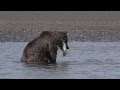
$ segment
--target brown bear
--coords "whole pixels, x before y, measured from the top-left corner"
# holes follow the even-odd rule
[[[62,31],[43,31],[40,35],[40,36],[28,43],[23,52],[23,54],[21,60],[21,61],[31,64],[31,63],[42,64],[56,64],[56,61],[58,46],[63,52],[64,57],[66,54],[66,50],[69,49],[67,42],[68,42],[67,33],[68,32]]]

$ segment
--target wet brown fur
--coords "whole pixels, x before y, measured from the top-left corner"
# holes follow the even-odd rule
[[[57,45],[59,41],[63,39],[63,38],[66,34],[66,32],[61,32],[63,31],[59,32],[55,31],[54,32],[48,31],[43,31],[38,38],[35,39],[28,43],[28,44],[25,48],[23,52],[22,59],[21,57],[21,61],[28,63],[32,64],[30,63],[45,64],[50,64],[48,63],[55,64],[56,62],[57,52],[58,48]]]

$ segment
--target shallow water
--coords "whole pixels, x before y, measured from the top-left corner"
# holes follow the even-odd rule
[[[31,65],[27,65],[19,61],[22,55],[22,53],[24,48],[27,43],[28,42],[12,42],[0,43],[0,78],[3,79],[111,79],[111,78],[115,79],[120,79],[120,42],[77,42],[73,41],[68,43],[70,48],[67,53],[67,56],[62,56],[62,53],[59,49],[58,52],[57,61],[57,65],[51,66],[45,66]]]

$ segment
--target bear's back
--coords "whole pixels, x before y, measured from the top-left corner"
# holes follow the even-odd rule
[[[45,48],[49,46],[52,46],[50,45],[54,43],[54,38],[55,40],[53,33],[54,32],[48,31],[43,31],[40,35],[40,36],[33,40],[29,42],[27,46],[26,47],[26,48],[30,48],[35,47]]]

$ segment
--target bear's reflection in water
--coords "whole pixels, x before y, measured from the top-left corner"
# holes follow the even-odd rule
[[[73,62],[65,61],[63,62],[58,62],[55,64],[46,64],[48,65],[40,64],[42,65],[36,64],[26,64],[26,62],[23,66],[31,68],[36,68],[34,67],[41,69],[47,69],[51,70],[49,69],[54,70],[64,70],[68,68],[68,65],[71,65],[69,64]]]

